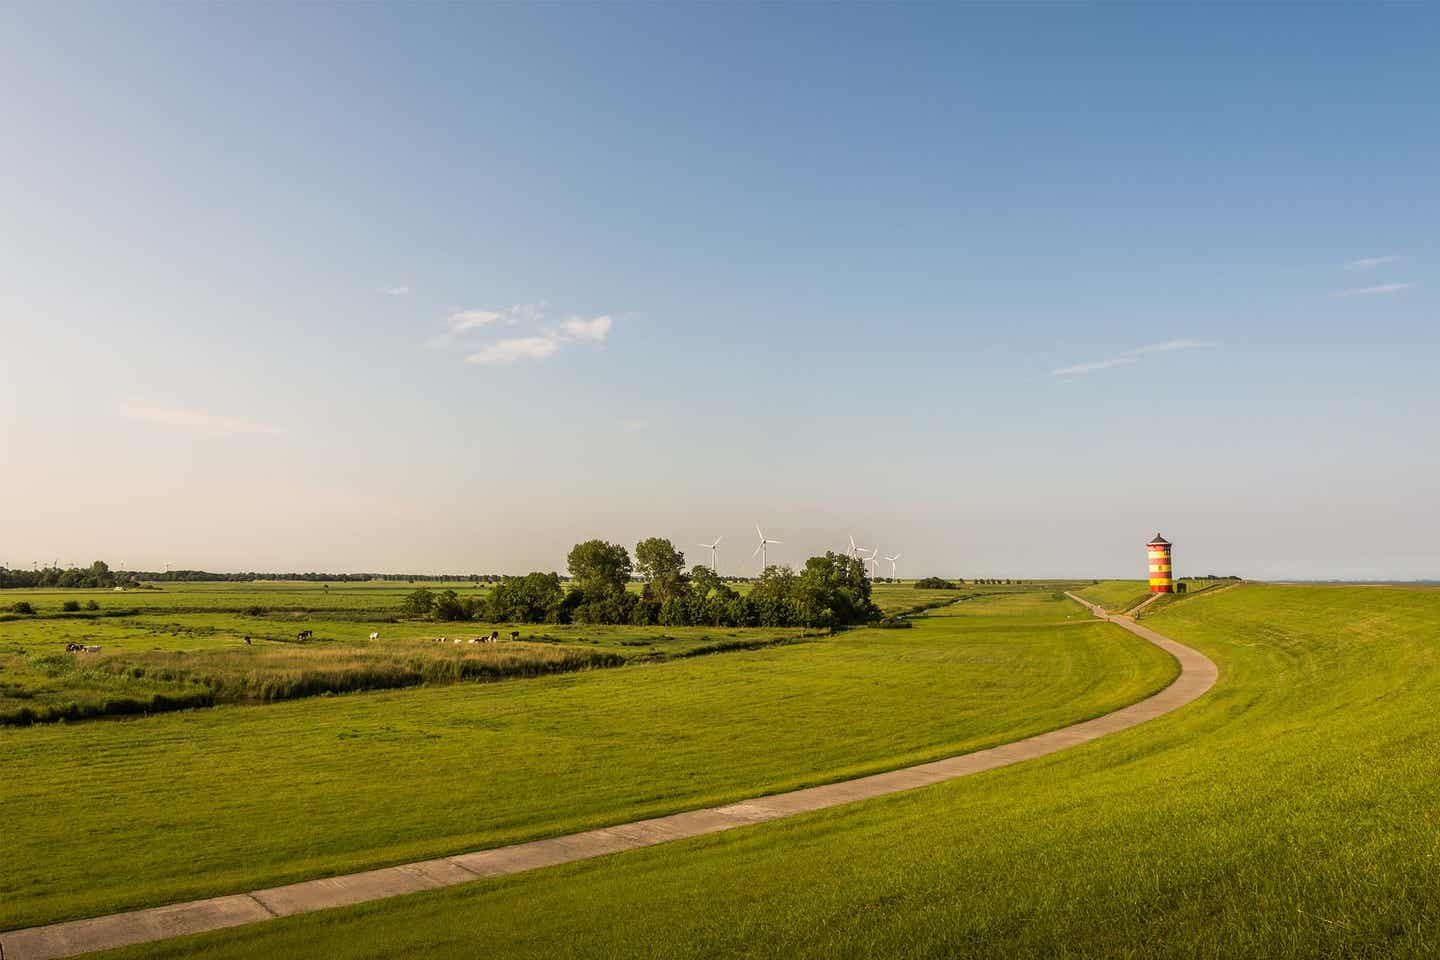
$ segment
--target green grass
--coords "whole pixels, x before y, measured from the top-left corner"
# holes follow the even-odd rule
[[[1121,613],[1142,602],[1150,596],[1147,580],[1108,580],[1074,591],[1080,596],[1101,606],[1111,613]]]
[[[496,680],[733,650],[804,638],[799,628],[686,628],[363,621],[367,607],[333,608],[334,598],[315,585],[308,594],[292,593],[294,602],[308,596],[320,609],[255,616],[231,612],[154,612],[132,616],[22,618],[0,622],[0,724],[107,717],[227,703],[275,701],[311,695],[472,680]],[[498,629],[507,641],[496,645],[432,643],[438,637],[469,639]],[[223,608],[232,604],[234,593],[200,590]],[[65,653],[67,642],[101,647],[98,654]],[[300,645],[295,638],[303,628],[314,631],[314,640]],[[521,633],[521,643],[508,643],[511,630]],[[382,634],[376,643],[366,639],[373,630]],[[187,584],[176,593],[189,597]]]
[[[1221,668],[1216,689],[1180,712],[1041,760],[883,799],[732,832],[463,887],[125,951],[115,957],[451,957],[486,956],[705,957],[725,956],[866,957],[1435,957],[1440,950],[1440,597],[1436,590],[1247,585],[1177,601],[1149,620],[1154,628],[1206,652]]]
[[[0,781],[4,786],[5,855],[0,861],[0,929],[239,890],[579,830],[872,772],[1001,743],[1105,712],[1165,686],[1175,672],[1174,660],[1112,626],[1084,622],[1079,610],[1049,590],[1034,589],[962,602],[919,619],[913,629],[853,631],[796,645],[499,684],[435,687],[303,700],[260,708],[232,707],[102,723],[0,729]]]

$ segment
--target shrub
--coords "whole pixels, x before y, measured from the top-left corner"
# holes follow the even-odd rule
[[[79,602],[75,600],[67,600],[62,603],[62,612],[80,612],[81,606]]]
[[[35,614],[34,606],[29,601],[20,601],[13,604],[9,608],[11,612],[19,614]]]
[[[916,589],[957,589],[956,583],[939,577],[926,577],[915,582]]]
[[[87,602],[86,607],[87,610],[95,611],[99,609],[99,605],[97,601],[92,599]]]

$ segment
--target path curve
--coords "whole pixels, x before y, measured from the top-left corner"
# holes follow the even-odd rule
[[[1182,707],[1206,693],[1215,684],[1219,670],[1210,659],[1123,616],[1113,614],[1071,593],[1065,594],[1099,616],[1172,654],[1182,669],[1172,684],[1146,699],[1103,716],[1004,745],[884,773],[570,835],[244,893],[0,933],[4,960],[45,960],[193,934],[501,876],[732,829],[926,786],[1048,755],[1129,728]]]

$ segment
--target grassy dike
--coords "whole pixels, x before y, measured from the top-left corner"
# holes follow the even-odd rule
[[[499,684],[419,688],[63,726],[0,729],[0,782],[4,783],[5,857],[0,862],[0,930],[217,894],[564,833],[864,774],[1002,743],[1115,709],[1166,685],[1177,670],[1171,657],[1113,627],[1090,622],[1051,589],[1033,589],[971,599],[917,619],[912,630],[857,630],[800,644]]]
[[[1440,947],[1440,591],[1246,585],[1175,603],[1149,620],[1151,626],[1210,655],[1222,670],[1212,693],[1179,712],[1050,758],[901,795],[742,830],[529,874],[116,953],[114,957],[626,956],[631,957],[795,956],[1078,957],[1433,957]]]

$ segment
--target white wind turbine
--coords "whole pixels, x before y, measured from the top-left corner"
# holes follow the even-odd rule
[[[852,534],[849,537],[849,549],[846,555],[854,559],[857,555],[857,551],[860,549],[857,545]]]
[[[879,554],[878,547],[874,548],[870,548],[870,556],[864,559],[871,565],[871,575],[872,579],[876,576],[876,572],[878,564],[878,559]]]
[[[766,538],[757,522],[756,529],[759,539],[759,543],[752,556],[760,555],[761,561],[761,573],[766,569],[766,546],[769,544],[779,544],[783,542],[776,540]]]
[[[711,556],[711,571],[718,576],[717,549],[719,544],[723,539],[723,537],[717,537],[714,542],[707,544],[700,544],[701,546],[710,550]]]
[[[891,563],[892,569],[892,580],[898,579],[896,572],[896,565],[899,558],[900,560],[902,553],[898,553],[892,557],[891,555],[884,558]]]

